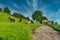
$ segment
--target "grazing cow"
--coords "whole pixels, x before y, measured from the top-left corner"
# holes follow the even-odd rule
[[[50,24],[56,24],[52,21],[48,21],[48,24],[52,25]]]
[[[8,19],[12,22],[15,22],[15,19],[9,17]]]
[[[44,24],[48,24],[48,20],[43,20],[42,23]]]
[[[20,18],[19,21],[20,23],[22,20],[22,18]]]
[[[44,20],[42,22],[43,24],[47,24],[51,25],[52,24],[56,24],[52,21]]]
[[[54,24],[50,21],[48,21],[48,24]]]
[[[31,20],[27,20],[27,24],[28,23],[30,24],[34,22]]]

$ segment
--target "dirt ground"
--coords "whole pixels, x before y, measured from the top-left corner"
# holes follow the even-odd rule
[[[53,29],[52,28],[52,27],[47,26],[43,26],[39,28],[37,28],[37,29],[33,31],[33,40],[60,40],[60,36],[59,32],[58,32]]]

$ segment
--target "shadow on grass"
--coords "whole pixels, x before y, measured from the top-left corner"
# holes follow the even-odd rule
[[[2,36],[1,38],[0,36],[0,40],[3,40]]]

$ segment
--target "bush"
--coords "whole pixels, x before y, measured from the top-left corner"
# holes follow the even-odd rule
[[[2,8],[0,8],[0,12],[2,12]]]
[[[25,17],[21,14],[17,13],[13,13],[12,17],[13,16],[16,18],[25,18],[23,19],[27,18]]]
[[[10,14],[10,11],[8,7],[5,7],[4,10],[4,12]]]
[[[32,16],[33,20],[35,20],[41,23],[43,19],[44,20],[48,20],[47,17],[43,16],[41,11],[35,11]]]

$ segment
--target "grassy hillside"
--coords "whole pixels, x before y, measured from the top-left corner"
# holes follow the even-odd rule
[[[37,22],[33,24],[25,24],[26,20],[21,21],[23,22],[19,22],[18,23],[19,19],[15,18],[12,16],[6,13],[2,12],[0,12],[0,37],[4,40],[32,40],[32,29],[34,29],[42,25],[42,24],[37,23]],[[10,22],[8,18],[9,17],[10,17],[14,19],[15,19],[16,22]]]

